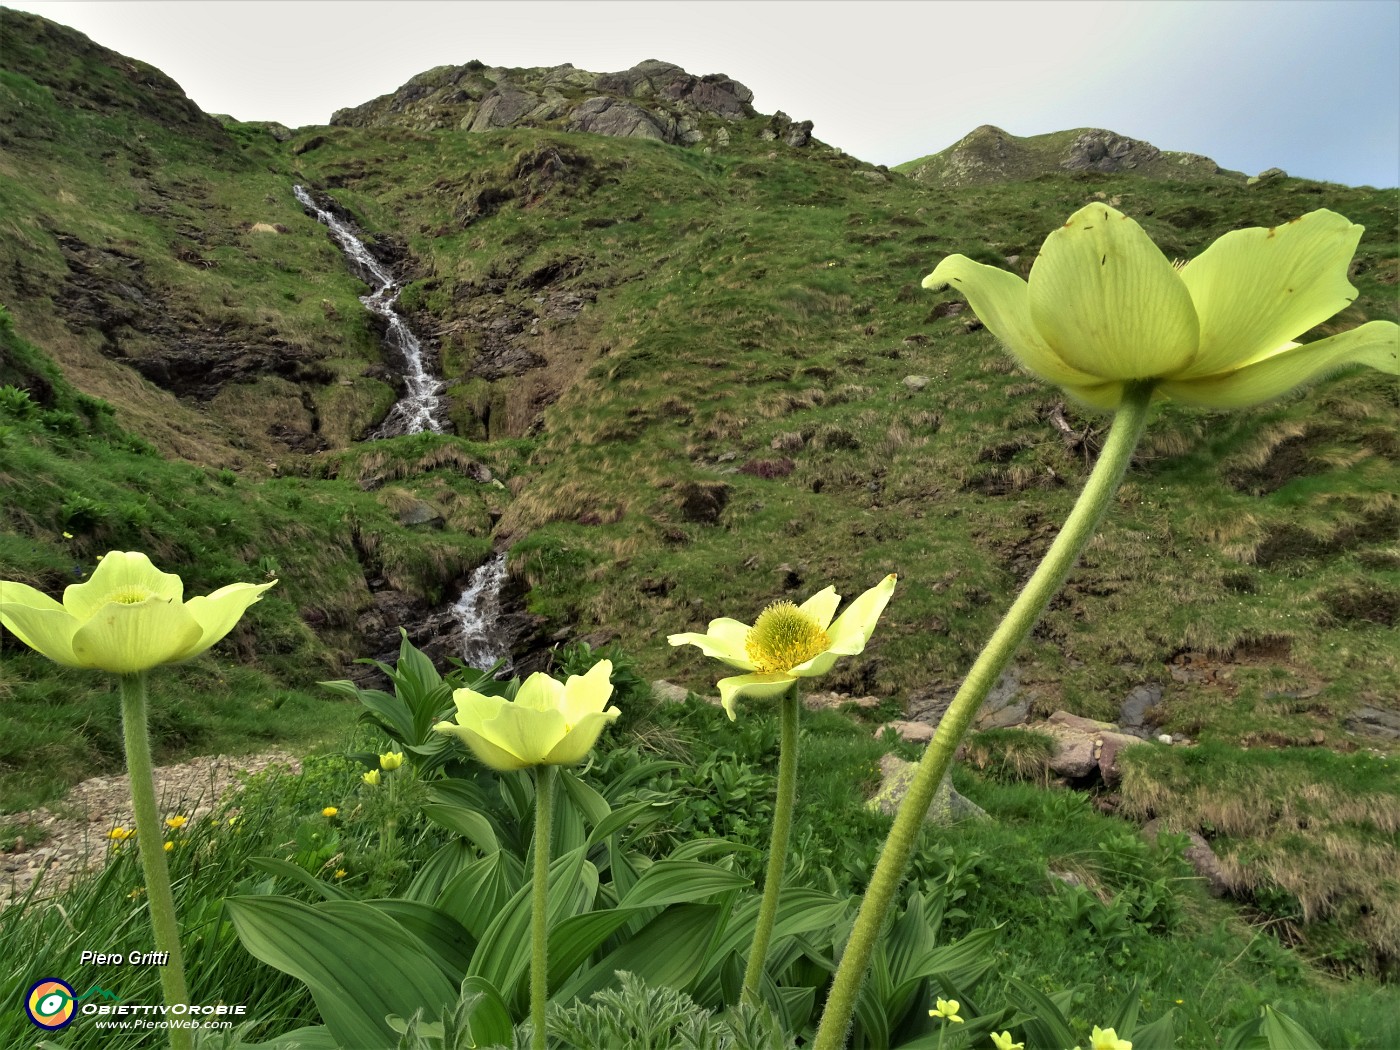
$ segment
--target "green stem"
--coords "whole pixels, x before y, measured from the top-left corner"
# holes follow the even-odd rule
[[[157,951],[168,953],[166,964],[159,968],[165,1004],[172,1007],[189,1001],[179,937],[179,932],[154,785],[147,721],[146,671],[120,676],[124,741],[137,835],[137,844],[144,874],[148,909]],[[194,1043],[189,1029],[170,1028],[168,1037],[172,1050],[188,1050]]]
[[[797,783],[798,727],[799,702],[797,682],[793,683],[781,697],[779,761],[776,798],[764,891],[744,979],[742,999],[754,1006],[760,1001],[761,980],[775,922],[791,827]]]
[[[1123,399],[1098,460],[1061,532],[972,667],[940,723],[916,771],[908,793],[899,808],[846,947],[821,1020],[813,1050],[839,1050],[844,1045],[871,955],[935,792],[947,772],[956,749],[985,698],[1068,575],[1099,523],[1120,483],[1146,423],[1153,382],[1127,383]]]
[[[536,816],[534,870],[532,892],[531,1020],[533,1029],[532,1050],[546,1050],[547,963],[548,921],[548,880],[552,826],[553,791],[556,769],[551,765],[536,766]]]

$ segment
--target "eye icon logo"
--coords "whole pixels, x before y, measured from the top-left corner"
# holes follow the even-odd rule
[[[28,991],[25,1002],[25,1008],[28,1018],[37,1026],[50,1031],[64,1028],[72,1022],[75,1016],[75,994],[73,988],[64,981],[53,978],[45,978],[34,984]]]

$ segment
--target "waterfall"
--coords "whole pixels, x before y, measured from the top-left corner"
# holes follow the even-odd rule
[[[326,227],[345,254],[351,270],[371,287],[371,295],[359,297],[365,307],[387,321],[387,343],[404,360],[407,391],[371,436],[379,438],[430,431],[443,432],[437,420],[443,383],[425,371],[420,343],[394,307],[403,288],[369,251],[356,235],[333,214],[319,207],[301,185],[293,186],[294,197]],[[461,658],[470,666],[486,669],[503,658],[510,667],[509,645],[497,634],[501,615],[501,588],[506,577],[504,553],[497,554],[474,570],[450,613],[461,633]]]
[[[360,301],[373,313],[383,318],[387,325],[386,343],[405,364],[406,393],[391,409],[383,422],[371,436],[377,438],[428,431],[441,433],[442,429],[437,417],[443,383],[425,370],[421,344],[394,307],[403,289],[351,230],[333,214],[319,207],[301,185],[292,187],[296,199],[330,230],[331,235],[346,255],[352,271],[371,287],[371,294],[360,297]]]

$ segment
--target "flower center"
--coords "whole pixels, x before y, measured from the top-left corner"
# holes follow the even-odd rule
[[[813,618],[788,601],[781,601],[771,605],[762,612],[744,640],[746,651],[759,673],[785,672],[813,658],[830,647],[830,639]]]
[[[129,587],[111,593],[108,597],[107,601],[122,604],[139,604],[151,598],[156,596],[154,592],[142,587]]]

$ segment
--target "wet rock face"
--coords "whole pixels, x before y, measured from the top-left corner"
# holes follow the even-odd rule
[[[342,126],[397,126],[420,130],[450,129],[477,133],[509,127],[549,128],[622,137],[637,137],[684,145],[712,142],[724,146],[729,140],[728,124],[754,117],[753,94],[746,86],[723,74],[693,75],[677,65],[652,59],[620,72],[594,73],[567,64],[556,67],[514,68],[488,67],[478,62],[426,71],[392,93],[353,108],[336,111],[330,123]],[[802,147],[811,140],[811,121],[795,122],[779,113],[764,136]]]

